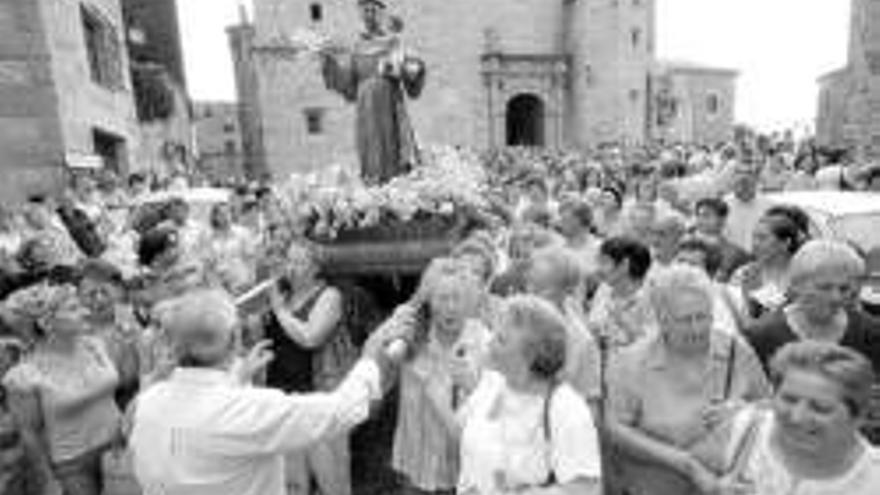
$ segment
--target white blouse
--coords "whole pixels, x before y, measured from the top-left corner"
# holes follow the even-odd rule
[[[864,453],[848,472],[837,478],[828,480],[807,480],[794,477],[785,467],[772,450],[770,440],[775,423],[773,414],[765,411],[757,412],[752,408],[740,414],[735,421],[734,438],[742,437],[741,432],[745,430],[749,421],[754,419],[756,414],[760,414],[754,446],[745,463],[741,478],[753,487],[754,491],[749,492],[755,495],[877,495],[880,491],[880,451],[864,441]]]
[[[562,383],[553,393],[549,415],[550,433],[550,446],[547,441],[544,429],[544,417],[545,397],[519,393],[509,388],[503,375],[493,371],[483,373],[480,384],[461,410],[459,416],[463,429],[461,440],[461,470],[458,493],[465,495],[495,495],[538,487],[545,483],[552,472],[558,484],[566,484],[580,479],[597,480],[601,478],[601,461],[597,431],[590,410],[583,399],[568,384]]]

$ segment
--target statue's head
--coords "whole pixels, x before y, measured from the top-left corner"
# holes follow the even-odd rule
[[[361,12],[361,18],[368,33],[373,33],[382,31],[382,19],[387,7],[383,0],[358,0],[358,5]]]

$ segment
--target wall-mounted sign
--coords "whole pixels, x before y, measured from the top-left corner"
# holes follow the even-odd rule
[[[65,156],[65,162],[68,167],[76,169],[100,169],[104,167],[104,161],[103,157],[94,154],[76,153],[67,153]]]

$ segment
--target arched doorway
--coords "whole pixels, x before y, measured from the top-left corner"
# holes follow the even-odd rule
[[[506,141],[508,146],[541,146],[545,145],[544,114],[544,104],[540,98],[532,94],[521,94],[514,97],[508,102],[506,110]]]

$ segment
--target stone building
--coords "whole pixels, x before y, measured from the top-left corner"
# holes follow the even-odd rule
[[[847,66],[820,77],[818,81],[820,89],[816,125],[816,136],[818,144],[836,148],[852,148],[859,157],[880,157],[880,3],[876,0],[851,0],[850,40],[848,46]]]
[[[243,151],[237,104],[225,102],[195,102],[194,107],[194,126],[198,169],[212,179],[240,178],[244,176]]]
[[[68,166],[102,166],[119,171],[127,171],[131,154],[137,150],[139,132],[124,41],[123,17],[118,0],[85,0],[75,1],[39,0],[0,0],[0,117],[0,150],[4,179],[0,184],[0,196],[7,201],[16,201],[28,195],[56,191],[62,184]]]
[[[256,33],[253,25],[248,22],[246,12],[242,6],[240,10],[240,21],[238,25],[229,27],[227,32],[231,49],[238,100],[238,117],[243,156],[243,165],[246,175],[251,178],[261,178],[269,174],[263,139],[263,123],[259,93],[259,79],[257,61],[253,51]]]
[[[177,0],[120,0],[127,25],[127,45],[131,61],[131,70],[141,131],[139,152],[134,160],[140,170],[148,170],[160,175],[179,171],[186,172],[194,163],[195,150],[193,144],[194,139],[191,118],[191,104],[187,89],[181,40],[177,12]]]
[[[428,65],[428,82],[422,96],[408,104],[419,141],[481,148],[512,145],[560,147],[584,147],[606,142],[640,143],[655,137],[654,87],[656,27],[655,0],[446,0],[442,1],[389,1],[390,11],[405,20],[404,40],[408,48],[423,56]],[[254,0],[255,19],[252,27],[244,24],[231,33],[250,32],[250,47],[232,42],[235,64],[246,66],[251,85],[238,78],[241,102],[251,98],[254,122],[241,125],[260,130],[261,158],[268,169],[277,174],[316,168],[338,161],[353,160],[353,108],[324,87],[317,58],[291,48],[282,41],[294,31],[308,28],[351,42],[361,29],[356,0]],[[696,132],[697,124],[680,126],[681,132]],[[682,98],[693,94],[683,89]],[[727,86],[713,80],[710,85]]]
[[[659,63],[652,78],[655,110],[651,112],[654,119],[652,137],[669,142],[691,142],[708,145],[713,145],[733,139],[734,130],[731,124],[734,120],[735,86],[738,73],[734,70],[708,67],[679,62]]]

